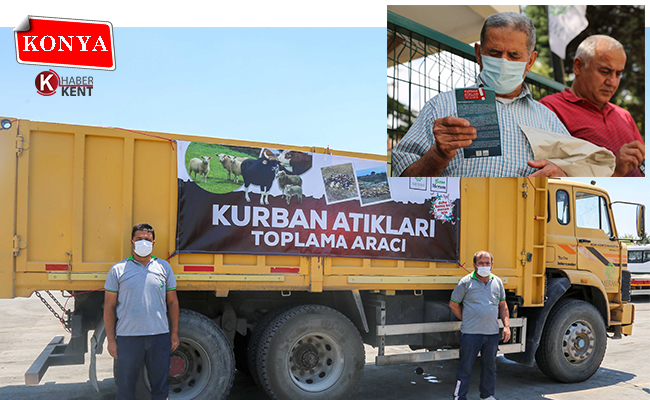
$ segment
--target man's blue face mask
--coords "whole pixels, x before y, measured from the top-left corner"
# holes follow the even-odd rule
[[[526,68],[527,62],[515,62],[502,58],[496,58],[484,55],[481,55],[483,69],[480,74],[481,79],[486,86],[494,89],[497,94],[505,95],[514,91],[523,81],[523,76]]]

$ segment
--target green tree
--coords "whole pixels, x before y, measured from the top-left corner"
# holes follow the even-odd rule
[[[577,47],[586,37],[596,34],[602,34],[610,36],[618,40],[624,46],[627,57],[626,65],[621,83],[611,102],[628,110],[634,119],[643,137],[645,124],[645,6],[614,5],[616,6],[588,6],[586,15],[589,23],[588,27],[568,44],[566,51],[566,58],[564,64],[565,80],[570,87],[573,77],[573,60]],[[538,63],[548,68],[538,66],[534,71],[552,78],[552,65],[548,34],[548,15],[546,6],[526,6],[524,10],[525,14],[532,19],[536,28],[537,38]]]

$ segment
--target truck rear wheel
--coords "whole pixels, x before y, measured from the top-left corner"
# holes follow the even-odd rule
[[[193,311],[181,309],[179,323],[179,347],[171,354],[171,360],[169,382],[169,399],[226,400],[234,382],[235,364],[233,350],[225,334],[220,327],[207,317]],[[138,399],[150,399],[150,387],[145,368],[143,368],[136,390]]]
[[[355,389],[362,374],[365,361],[365,352],[359,332],[349,319],[337,311],[327,307],[315,305],[306,305],[293,308],[280,315],[267,327],[259,344],[256,362],[261,385],[270,397],[277,400],[302,399],[334,400],[348,398]]]
[[[558,302],[549,315],[536,356],[537,363],[542,372],[549,377],[559,381],[568,383],[585,381],[597,371],[604,357],[607,338],[605,328],[605,324],[601,315],[593,305],[584,301],[575,299],[566,299]]]
[[[273,320],[281,314],[287,311],[287,308],[279,307],[268,312],[258,320],[253,330],[248,344],[247,353],[247,358],[250,375],[253,379],[256,385],[260,386],[260,380],[257,367],[257,357],[259,345],[266,329]]]

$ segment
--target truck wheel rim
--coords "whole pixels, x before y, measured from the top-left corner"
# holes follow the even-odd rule
[[[179,346],[171,355],[172,360],[169,379],[169,385],[170,399],[178,400],[187,399],[191,399],[201,393],[208,383],[211,372],[211,364],[207,353],[203,347],[195,341],[187,338],[180,338]]]
[[[573,322],[565,331],[563,339],[562,347],[564,355],[568,362],[572,364],[579,364],[586,361],[593,353],[595,348],[596,340],[591,324],[583,320]]]
[[[297,340],[291,349],[289,361],[289,372],[293,382],[301,389],[308,392],[319,392],[327,389],[334,385],[342,375],[344,363],[344,353],[339,342],[330,335],[323,333],[310,333]]]

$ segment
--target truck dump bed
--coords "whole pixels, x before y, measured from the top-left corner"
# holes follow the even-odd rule
[[[234,140],[29,121],[15,119],[11,128],[0,131],[0,183],[4,189],[0,197],[0,298],[28,296],[35,290],[92,290],[102,288],[107,272],[114,263],[131,254],[130,230],[135,223],[147,221],[156,228],[155,256],[168,259],[178,279],[178,290],[210,290],[223,297],[230,291],[253,290],[319,291],[332,290],[407,290],[452,289],[458,280],[472,269],[472,256],[477,250],[489,249],[495,256],[495,273],[504,279],[505,287],[524,297],[525,306],[543,304],[546,224],[547,180],[542,178],[462,178],[460,182],[460,220],[459,263],[388,259],[344,257],[242,254],[178,254],[170,257],[176,248],[178,189],[176,154],[179,140],[246,146],[270,147],[325,154],[325,149],[247,142]],[[376,155],[332,151],[333,155],[380,160],[386,159]]]

